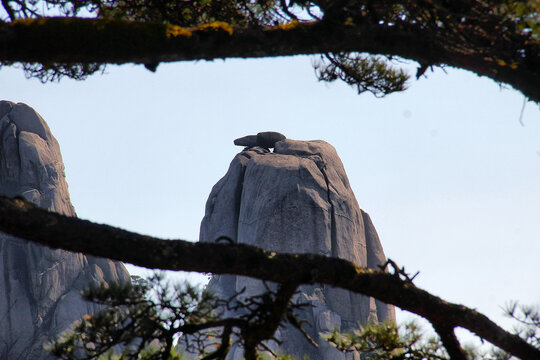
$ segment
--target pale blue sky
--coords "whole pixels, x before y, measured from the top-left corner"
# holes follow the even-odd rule
[[[0,98],[28,104],[36,109],[49,124],[61,146],[72,200],[80,217],[160,237],[196,240],[205,202],[212,186],[224,175],[232,158],[241,149],[232,145],[233,138],[266,130],[278,131],[293,139],[323,139],[334,145],[342,159],[360,206],[373,217],[387,255],[412,272],[420,271],[416,284],[448,300],[465,304],[501,321],[501,307],[509,300],[519,300],[526,304],[540,304],[540,288],[537,277],[540,269],[540,109],[531,102],[527,106],[521,124],[519,120],[523,97],[513,90],[503,89],[490,80],[462,71],[447,69],[447,74],[440,70],[419,81],[412,81],[408,91],[379,100],[367,94],[358,96],[354,90],[342,84],[326,85],[316,81],[309,56],[258,60],[234,60],[161,65],[155,75],[138,66],[109,67],[105,76],[96,75],[83,82],[64,80],[57,84],[43,85],[36,80],[26,80],[19,69],[0,70]]]

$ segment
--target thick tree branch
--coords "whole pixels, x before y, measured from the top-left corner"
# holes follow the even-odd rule
[[[521,359],[540,359],[540,350],[528,344],[522,339],[505,331],[483,315],[465,306],[449,303],[418,288],[409,281],[404,281],[398,276],[370,269],[360,268],[345,260],[310,254],[282,254],[240,244],[193,243],[181,240],[163,240],[141,235],[112,227],[44,211],[23,200],[0,197],[0,230],[12,235],[53,248],[58,248],[122,261],[149,268],[172,270],[193,271],[218,274],[232,274],[243,275],[284,284],[301,284],[324,283],[367,295],[424,317],[436,326],[443,324],[446,329],[462,327]]]
[[[54,18],[20,20],[0,25],[0,62],[35,62],[44,64],[61,63],[129,63],[156,64],[162,62],[239,57],[265,57],[325,53],[358,52],[399,56],[430,65],[447,65],[465,69],[512,86],[534,101],[540,102],[540,75],[538,54],[534,48],[527,50],[529,55],[516,65],[500,58],[499,49],[516,48],[515,39],[495,38],[492,53],[469,51],[445,46],[444,34],[433,35],[432,30],[405,24],[398,26],[375,25],[368,22],[341,24],[334,21],[293,22],[283,25],[264,28],[234,28],[223,22],[210,23],[193,29],[160,23],[137,22],[113,19]]]
[[[366,29],[360,26],[345,26],[339,29],[333,24],[321,21],[305,22],[293,21],[287,24],[264,28],[245,28],[233,27],[223,22],[216,22],[193,28],[187,28],[162,23],[138,22],[114,19],[53,18],[19,20],[2,24],[0,28],[0,61],[34,62],[47,63],[53,62],[66,63],[145,63],[237,57],[263,57],[350,51],[364,51],[373,53],[404,54],[403,57],[413,57],[414,53],[423,53],[428,56],[429,44],[420,37],[393,28],[368,29],[373,31],[367,37]]]
[[[453,327],[448,327],[444,324],[433,324],[433,327],[439,336],[451,359],[454,360],[468,360],[464,353],[462,349],[458,340],[455,335]]]

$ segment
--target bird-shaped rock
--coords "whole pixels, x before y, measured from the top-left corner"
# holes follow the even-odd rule
[[[273,132],[267,131],[269,132],[260,132],[256,135],[250,135],[239,138],[234,140],[234,144],[238,146],[245,146],[252,147],[257,146],[269,149],[270,148],[274,148],[275,144],[279,141],[286,139],[286,137],[282,134],[277,132]]]

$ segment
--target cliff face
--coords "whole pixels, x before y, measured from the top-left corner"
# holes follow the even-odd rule
[[[225,235],[237,243],[245,243],[274,251],[292,253],[314,253],[346,259],[360,266],[374,268],[386,261],[380,241],[368,214],[360,209],[352,191],[342,163],[333,147],[324,141],[298,141],[286,139],[276,143],[274,153],[258,147],[246,148],[234,158],[227,173],[213,188],[206,205],[206,213],[201,226],[200,241],[213,242]],[[308,302],[313,305],[298,315],[313,326],[306,325],[306,329],[313,339],[318,339],[319,349],[312,347],[295,328],[285,327],[278,331],[277,338],[282,341],[281,345],[269,344],[278,352],[286,352],[298,356],[309,355],[312,360],[346,359],[344,355],[332,348],[317,335],[321,332],[331,331],[335,328],[345,331],[371,321],[396,320],[393,307],[368,297],[325,285],[302,286],[296,301]],[[246,296],[264,292],[265,288],[260,281],[240,276],[223,275],[212,277],[208,288],[219,296],[228,297],[246,287]],[[241,349],[234,349],[229,359],[241,359]],[[350,358],[359,358],[359,354],[351,354]]]
[[[18,360],[23,359],[43,359],[51,357],[43,348],[43,344],[66,329],[74,321],[86,314],[97,312],[96,306],[81,299],[79,292],[91,284],[106,282],[129,281],[129,274],[121,263],[34,245],[0,232],[0,352],[0,359]],[[22,196],[43,208],[70,216],[76,216],[70,201],[59,145],[41,116],[25,104],[16,104],[0,100],[0,194],[6,196]]]

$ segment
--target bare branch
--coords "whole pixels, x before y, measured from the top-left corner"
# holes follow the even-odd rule
[[[9,3],[11,1],[7,0],[2,0],[2,5],[4,9],[7,13],[10,20],[12,21],[16,20],[16,17],[14,9],[13,9]]]

